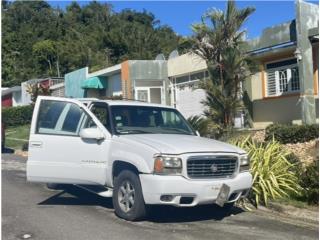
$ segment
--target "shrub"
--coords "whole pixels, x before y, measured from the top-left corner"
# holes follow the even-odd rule
[[[221,127],[218,125],[214,123],[209,119],[201,116],[195,115],[193,116],[192,116],[187,119],[190,124],[193,128],[195,130],[199,132],[201,136],[203,136],[211,138],[217,138],[221,136],[223,132]]]
[[[287,158],[290,154],[281,145],[281,144],[274,140],[266,143],[257,143],[249,137],[245,138],[241,138],[232,142],[234,144],[247,151],[251,159],[250,171],[253,177],[253,185],[251,195],[248,196],[255,202],[256,206],[260,203],[267,205],[269,200],[278,198],[287,197],[293,193],[298,194],[301,190],[295,170],[296,165],[294,163],[290,163]]]
[[[319,161],[317,160],[308,166],[307,166],[305,171],[300,178],[300,184],[303,188],[302,193],[302,197],[309,203],[318,204],[319,202]]]
[[[21,125],[30,124],[31,122],[32,115],[33,111],[33,105],[28,105],[26,106],[21,106],[5,108],[2,108],[2,121],[5,125],[6,127],[13,126],[17,126]]]
[[[207,135],[209,130],[209,120],[205,118],[200,116],[195,115],[193,116],[192,116],[187,119],[190,124],[194,130],[198,131],[200,134],[201,135]]]
[[[269,141],[273,139],[273,137],[279,142],[284,144],[288,143],[292,143],[305,142],[318,138],[319,127],[317,124],[311,125],[291,125],[271,124],[273,125],[269,125],[266,129],[265,140]]]
[[[227,142],[231,142],[235,141],[240,138],[243,139],[252,135],[253,133],[252,131],[246,130],[242,130],[231,128],[224,130],[222,135],[219,138],[220,141]]]

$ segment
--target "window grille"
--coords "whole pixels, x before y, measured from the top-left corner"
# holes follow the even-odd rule
[[[266,65],[266,74],[267,80],[266,84],[267,88],[267,96],[278,96],[289,93],[296,92],[300,91],[299,74],[296,59],[292,59],[288,60],[272,63]]]

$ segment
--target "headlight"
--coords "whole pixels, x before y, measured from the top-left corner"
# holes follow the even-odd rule
[[[250,157],[249,159],[248,155],[242,155],[244,156],[240,156],[240,172],[242,172],[249,171],[250,167]]]
[[[182,170],[182,162],[181,158],[174,156],[169,156],[157,155],[156,157],[155,155],[154,168],[154,173],[159,174],[181,174]]]

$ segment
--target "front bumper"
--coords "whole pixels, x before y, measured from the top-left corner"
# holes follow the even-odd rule
[[[194,206],[200,204],[205,204],[214,203],[219,193],[222,184],[226,184],[230,187],[229,200],[228,202],[233,202],[242,196],[247,194],[252,185],[252,175],[248,172],[238,173],[237,176],[231,179],[206,179],[204,180],[188,179],[182,176],[166,176],[150,174],[140,174],[140,180],[144,198],[146,204],[159,204],[179,206]],[[167,195],[172,197],[163,200],[163,196]],[[183,201],[188,198],[188,201]]]

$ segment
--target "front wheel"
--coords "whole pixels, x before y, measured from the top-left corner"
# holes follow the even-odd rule
[[[139,220],[145,217],[146,213],[146,208],[142,192],[140,181],[138,175],[128,170],[124,170],[115,178],[114,183],[113,200],[113,204],[115,211],[116,215],[126,220],[132,221]]]

